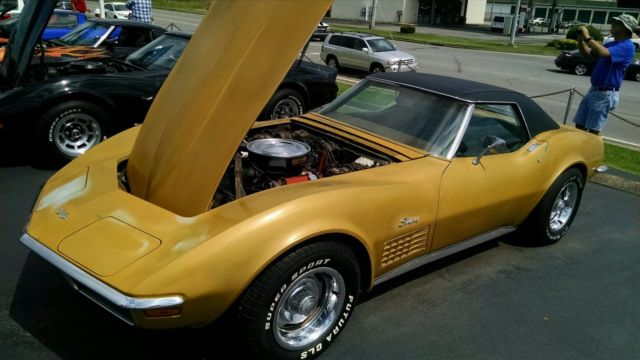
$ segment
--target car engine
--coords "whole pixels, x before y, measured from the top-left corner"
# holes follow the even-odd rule
[[[121,62],[115,61],[111,59],[96,59],[94,60],[84,60],[65,62],[58,62],[46,63],[40,66],[30,66],[28,80],[35,82],[71,75],[90,74],[105,74],[131,71],[132,68]]]
[[[385,155],[380,154],[351,142],[297,123],[291,123],[272,127],[257,129],[245,138],[228,168],[210,204],[211,209],[244,196],[272,188],[302,182],[312,181],[328,177],[386,165],[395,161]]]

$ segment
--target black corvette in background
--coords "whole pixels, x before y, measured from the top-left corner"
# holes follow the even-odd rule
[[[579,76],[592,74],[591,73],[595,64],[595,60],[590,57],[586,57],[581,54],[579,50],[564,50],[555,59],[555,65],[563,70],[565,70]],[[635,59],[627,69],[624,77],[631,80],[640,81],[640,61]]]
[[[35,66],[23,85],[0,93],[0,137],[15,139],[19,138],[24,145],[22,149],[11,147],[12,151],[31,151],[39,163],[54,166],[60,165],[78,156],[113,134],[142,122],[156,94],[190,39],[190,34],[180,33],[167,33],[121,60],[102,55],[65,62],[60,62],[43,70]],[[337,96],[336,71],[326,66],[298,60],[294,64],[262,112],[260,119],[272,119],[298,115],[333,100]]]

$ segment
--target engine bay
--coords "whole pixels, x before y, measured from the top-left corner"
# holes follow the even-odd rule
[[[228,167],[209,206],[210,209],[251,194],[277,187],[303,182],[312,181],[324,178],[387,165],[396,160],[350,141],[296,122],[254,129],[246,136]]]
[[[127,65],[123,62],[107,58],[102,59],[82,60],[73,61],[45,62],[39,65],[33,65],[29,67],[28,82],[36,82],[65,76],[87,74],[109,74],[132,71],[132,67]]]

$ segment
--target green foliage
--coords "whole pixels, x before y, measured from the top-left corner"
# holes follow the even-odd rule
[[[400,32],[403,33],[415,33],[416,30],[415,25],[411,24],[401,24],[400,28]]]
[[[561,50],[574,50],[578,48],[578,43],[576,40],[570,39],[562,39],[558,41],[557,48]]]
[[[594,40],[602,42],[604,38],[604,37],[601,31],[597,28],[591,25],[586,25],[586,29],[587,28],[590,35]],[[570,39],[577,40],[577,36],[578,32],[577,30],[579,26],[583,26],[584,25],[579,25],[577,26],[573,26],[569,28],[566,34],[566,39]]]
[[[576,40],[570,39],[557,39],[550,41],[547,43],[547,47],[553,47],[560,50],[574,50],[578,48],[578,44]]]

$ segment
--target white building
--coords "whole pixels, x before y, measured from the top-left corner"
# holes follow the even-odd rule
[[[334,0],[331,10],[331,18],[346,20],[370,21],[372,5],[376,2],[377,6],[375,13],[376,22],[389,23],[403,23],[429,25],[466,24],[482,24],[496,15],[514,13],[516,0],[501,0]],[[594,7],[560,6],[556,9],[552,9],[550,1],[546,0],[537,1],[521,0],[521,8],[527,8],[527,4],[533,4],[533,8],[528,10],[531,17],[542,17],[551,19],[551,11],[555,12],[560,21],[576,20],[586,23],[607,24],[612,17],[625,12],[639,18],[638,9],[620,9],[611,4],[611,0],[602,0],[603,6]]]

